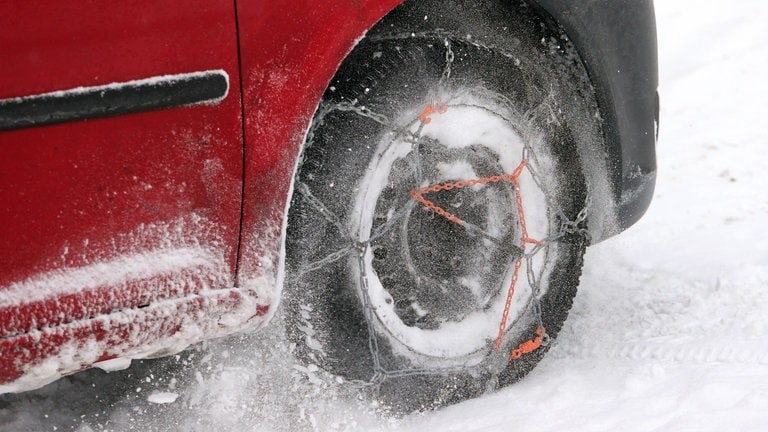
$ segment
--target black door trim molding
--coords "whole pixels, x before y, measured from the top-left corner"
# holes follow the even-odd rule
[[[126,114],[200,104],[216,104],[227,96],[229,89],[229,77],[224,70],[210,70],[206,71],[160,76],[130,81],[90,87],[80,87],[47,93],[0,100],[0,131],[4,131],[98,118],[117,116]]]

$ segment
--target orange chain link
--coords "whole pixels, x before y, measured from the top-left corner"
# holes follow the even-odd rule
[[[546,330],[544,326],[539,326],[536,330],[536,336],[532,339],[524,342],[520,344],[518,348],[512,351],[508,359],[508,361],[519,359],[524,355],[532,352],[539,348],[542,344],[546,334]]]
[[[452,222],[462,226],[466,223],[455,215],[447,211],[426,198],[424,194],[459,188],[464,188],[482,184],[482,185],[504,181],[512,181],[515,194],[515,198],[521,230],[521,237],[520,248],[524,253],[527,244],[543,245],[541,241],[529,238],[520,190],[519,178],[527,165],[529,160],[523,159],[516,169],[510,174],[506,174],[460,181],[436,184],[419,188],[410,191],[410,196],[426,207]],[[515,262],[513,275],[509,286],[503,314],[500,323],[495,344],[496,351],[500,351],[514,293],[523,259],[519,257]],[[533,339],[522,343],[517,349],[513,350],[509,357],[510,361],[519,358],[523,355],[531,352],[540,347],[546,332],[545,328],[540,326],[536,331],[537,336]],[[422,124],[427,124],[431,122],[430,114],[439,113],[444,113],[448,110],[444,103],[428,104],[419,117]]]
[[[443,102],[438,102],[440,103],[426,105],[424,109],[420,115],[419,114],[419,119],[422,124],[429,124],[432,120],[430,116],[435,113],[444,114],[447,110],[447,105]]]

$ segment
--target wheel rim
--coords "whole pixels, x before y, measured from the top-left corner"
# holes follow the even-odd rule
[[[411,357],[466,361],[475,354],[480,361],[497,336],[515,260],[520,258],[521,233],[513,186],[507,181],[433,193],[428,199],[454,213],[476,229],[470,230],[461,227],[421,205],[409,196],[408,191],[433,184],[459,181],[510,173],[519,165],[524,153],[525,141],[532,142],[512,120],[514,113],[491,98],[466,95],[441,98],[449,101],[447,113],[432,115],[428,123],[422,123],[416,110],[402,117],[396,130],[383,136],[355,195],[351,231],[361,243],[368,245],[361,260],[354,262],[358,290],[365,306],[371,309],[377,333],[386,335],[399,353]],[[548,229],[546,197],[528,172],[519,178],[530,236],[545,237]],[[532,288],[529,279],[524,277],[517,282],[505,331],[513,327],[529,308],[534,297],[544,294]],[[533,273],[542,273],[542,258],[530,259]]]

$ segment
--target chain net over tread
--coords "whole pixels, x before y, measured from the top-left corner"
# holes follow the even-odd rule
[[[508,245],[519,250],[518,256],[514,263],[514,271],[505,302],[504,314],[499,317],[499,331],[493,347],[498,351],[502,348],[510,304],[514,295],[514,290],[522,264],[526,263],[526,277],[537,292],[539,287],[535,274],[532,258],[543,251],[553,242],[557,242],[569,235],[586,236],[585,224],[586,212],[582,211],[575,220],[562,219],[561,230],[543,240],[529,238],[526,227],[523,198],[520,188],[519,179],[525,169],[535,178],[536,175],[527,158],[531,151],[527,146],[521,156],[520,165],[512,173],[502,173],[488,177],[474,178],[430,185],[412,189],[410,195],[413,200],[439,215],[471,232],[483,235],[482,229],[463,220],[427,199],[426,194],[506,181],[512,183],[515,191],[515,203],[509,203],[517,208],[521,238],[520,245]],[[355,381],[359,386],[376,386],[388,378],[418,375],[441,375],[454,372],[462,372],[464,368],[388,370],[382,366],[379,357],[377,337],[374,331],[372,308],[366,289],[368,282],[366,274],[362,271],[361,278],[363,308],[369,329],[369,346],[374,362],[371,379],[367,381]],[[312,272],[343,258],[356,257],[361,269],[365,268],[363,261],[366,249],[371,247],[371,241],[393,229],[400,216],[413,207],[405,203],[401,210],[366,241],[355,241],[350,233],[346,233],[344,241],[347,246],[299,269],[300,273]],[[509,362],[517,360],[548,344],[549,338],[541,318],[541,308],[537,295],[534,295],[534,312],[537,324],[534,336],[506,354]],[[323,107],[315,124],[322,124],[323,117],[334,111],[350,112],[390,128],[395,135],[410,134],[407,130],[395,129],[386,116],[373,112],[366,108],[344,102],[339,104]],[[299,183],[298,192],[316,212],[344,234],[345,228],[338,217],[314,196],[306,184]],[[419,117],[420,125],[431,124],[431,115],[446,113],[448,108],[445,103],[427,104]],[[422,137],[413,133],[410,138],[416,146],[421,142]],[[308,136],[307,146],[312,146],[313,130]],[[527,245],[535,246],[526,253]],[[446,70],[450,70],[450,63],[446,63]]]
[[[539,82],[541,78],[519,66],[527,61],[509,48],[459,32],[431,30],[412,32],[371,32],[353,53],[351,64],[365,64],[364,71],[342,67],[346,73],[332,83],[317,111],[306,138],[289,217],[289,239],[292,224],[299,226],[294,246],[301,258],[289,262],[288,282],[298,302],[305,295],[316,295],[329,305],[326,321],[349,315],[350,322],[327,334],[307,317],[319,314],[320,303],[297,311],[301,334],[293,340],[305,339],[307,347],[302,357],[326,367],[344,369],[342,356],[360,361],[366,372],[345,374],[346,381],[375,393],[389,383],[406,377],[426,392],[437,392],[432,399],[447,404],[520,379],[540,360],[568,313],[580,275],[583,253],[590,239],[586,227],[588,200],[584,180],[551,170],[564,165],[569,173],[580,171],[577,155],[567,142],[573,138],[563,117],[558,115],[557,90],[546,85],[504,87],[500,92],[482,92],[486,105],[450,99],[451,92],[463,85],[476,64],[471,62],[498,58],[516,71],[521,81]],[[387,239],[400,236],[414,213],[431,223],[422,227],[426,245],[437,258],[442,252],[434,239],[429,240],[427,230],[444,230],[447,236],[464,236],[478,246],[464,255],[494,256],[492,250],[505,249],[507,280],[505,287],[494,287],[503,301],[503,312],[494,318],[499,327],[494,339],[485,341],[483,363],[463,364],[459,361],[434,364],[404,361],[402,349],[395,349],[394,335],[383,329],[371,293],[371,278],[385,277],[370,263],[386,252]],[[462,176],[446,180],[434,176],[435,138],[424,132],[445,114],[469,109],[487,113],[507,124],[521,136],[524,144],[512,169],[504,170],[499,164],[484,166],[476,176]],[[407,163],[395,166],[407,188],[390,188],[378,191],[383,195],[394,191],[391,210],[383,218],[377,215],[364,236],[348,222],[353,216],[349,199],[338,200],[339,195],[354,196],[359,185],[344,179],[354,173],[365,173],[367,161],[355,158],[358,147],[371,158],[384,157],[374,149],[383,140],[406,142],[410,147]],[[501,236],[486,225],[462,214],[442,195],[484,188],[507,207],[513,233]],[[544,195],[547,231],[534,238],[529,234],[526,217],[529,198],[519,182],[523,176]],[[555,149],[543,151],[530,131],[521,124],[556,130],[549,135]],[[344,279],[353,280],[358,289],[330,294],[311,290],[314,283],[336,286]],[[323,344],[334,338],[367,341],[364,348],[343,348],[337,354]],[[512,316],[510,307],[521,279],[530,287],[529,299]],[[419,310],[401,318],[407,326],[429,330],[441,322],[420,321]],[[425,276],[420,285],[439,293],[442,284],[439,278]],[[300,239],[305,230],[320,231],[313,243]],[[514,106],[517,110],[513,119],[509,111],[494,110],[499,106]],[[506,86],[495,75],[482,84]],[[401,299],[394,295],[388,299],[396,309]],[[402,273],[415,265],[405,258]],[[359,309],[359,320],[350,308],[356,301]],[[390,94],[380,97],[376,93],[383,86]],[[405,78],[406,86],[387,83]],[[353,88],[337,89],[335,82]],[[475,388],[461,395],[463,386]],[[507,100],[506,94],[513,94],[516,101]],[[319,253],[308,246],[321,245]],[[416,94],[416,101],[403,100]],[[442,290],[447,299],[454,294]]]

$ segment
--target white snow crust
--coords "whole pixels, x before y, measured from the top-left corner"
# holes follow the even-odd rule
[[[38,275],[23,281],[13,283],[7,287],[0,288],[0,307],[4,307],[46,300],[79,291],[87,291],[102,287],[121,287],[128,281],[149,278],[155,276],[174,274],[184,269],[202,266],[210,271],[220,273],[222,265],[221,258],[201,247],[181,247],[149,251],[118,257],[110,261],[99,261],[83,267],[65,268]]]
[[[148,396],[147,400],[152,403],[161,404],[167,404],[175,402],[179,395],[173,392],[153,392]]]
[[[768,3],[761,0],[736,0],[730,3],[687,0],[657,0],[661,70],[661,128],[658,149],[659,170],[654,201],[645,217],[628,231],[588,250],[580,289],[568,321],[548,356],[524,381],[498,392],[437,411],[397,419],[335,386],[316,368],[294,369],[279,320],[261,332],[217,341],[167,360],[137,364],[123,372],[78,374],[33,393],[0,397],[0,431],[76,430],[81,431],[346,431],[567,432],[615,431],[620,432],[744,432],[768,430],[768,199],[766,106],[768,58]],[[174,402],[159,404],[146,401],[154,391],[179,394]],[[314,385],[298,378],[314,376]]]

